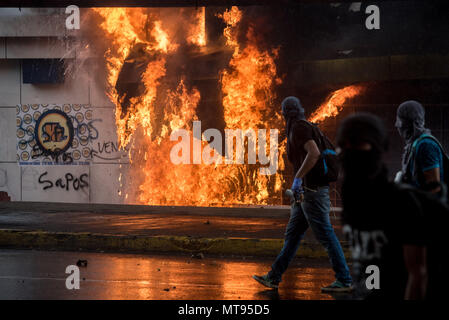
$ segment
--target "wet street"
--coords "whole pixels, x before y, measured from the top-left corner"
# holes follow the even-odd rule
[[[296,259],[285,275],[278,292],[265,288],[252,279],[251,274],[265,274],[271,265],[272,259],[205,257],[201,259],[193,258],[188,255],[171,256],[75,252],[57,252],[26,250],[0,250],[0,299],[139,299],[162,300],[180,299],[203,300],[253,299],[257,300],[274,299],[292,299],[296,300],[309,299],[334,299],[334,297],[320,292],[320,287],[328,284],[333,281],[333,273],[327,260],[315,259]],[[70,275],[65,273],[67,265],[76,265],[79,259],[87,261],[87,266],[80,266],[80,290],[67,290],[66,285],[66,278]],[[339,296],[343,299],[348,297]]]

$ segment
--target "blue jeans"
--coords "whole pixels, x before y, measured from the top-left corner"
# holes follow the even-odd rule
[[[336,236],[329,217],[330,209],[329,187],[321,187],[316,191],[306,191],[304,195],[304,201],[300,204],[294,203],[291,208],[291,215],[286,230],[283,248],[272,265],[272,268],[268,275],[272,280],[280,282],[283,274],[286,270],[289,264],[296,254],[297,251],[306,231],[310,225],[315,236],[324,247],[328,253],[332,267],[335,273],[336,279],[344,284],[348,285],[352,283],[352,279],[339,241]]]

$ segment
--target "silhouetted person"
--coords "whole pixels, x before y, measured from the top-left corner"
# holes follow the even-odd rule
[[[402,182],[411,184],[419,188],[436,192],[440,191],[437,183],[435,188],[435,182],[443,181],[444,174],[443,161],[443,150],[440,143],[435,137],[431,135],[431,131],[425,127],[425,112],[423,107],[418,101],[407,101],[398,106],[396,121],[395,125],[398,129],[399,133],[406,143],[402,160],[402,171],[397,175],[396,180]]]
[[[427,283],[426,248],[428,237],[425,219],[418,199],[406,190],[402,190],[397,184],[388,181],[387,170],[382,157],[387,149],[388,135],[383,123],[378,117],[362,113],[349,116],[343,121],[338,130],[337,139],[344,176],[342,186],[343,215],[344,231],[350,243],[353,260],[353,271],[356,296],[363,299],[375,298],[382,299],[423,299],[426,293]]]
[[[277,288],[284,273],[297,251],[306,231],[310,226],[316,237],[325,248],[328,253],[332,267],[335,272],[336,281],[321,290],[327,292],[346,292],[352,290],[352,279],[339,241],[336,236],[329,217],[330,209],[329,186],[324,173],[323,162],[321,156],[321,152],[317,146],[321,143],[313,126],[305,120],[304,110],[296,97],[287,97],[282,103],[282,113],[286,121],[287,133],[287,154],[294,167],[294,180],[291,188],[294,194],[299,195],[304,199],[300,202],[293,202],[289,221],[286,230],[283,248],[272,265],[271,270],[265,276],[252,276],[256,280],[269,288]]]
[[[449,168],[445,168],[444,158],[448,159],[440,142],[432,135],[430,130],[425,127],[425,111],[422,105],[416,101],[406,101],[399,106],[397,110],[397,115],[395,124],[401,136],[405,142],[405,146],[402,161],[402,169],[396,176],[396,181],[413,185],[419,189],[429,191],[439,196],[442,191],[440,184],[444,180],[445,174]],[[428,299],[438,298],[441,291],[447,289],[442,284],[449,266],[441,256],[441,252],[447,251],[447,245],[442,245],[443,241],[435,241],[428,247],[427,254],[427,258],[429,273]],[[430,213],[428,208],[425,213],[428,217]]]

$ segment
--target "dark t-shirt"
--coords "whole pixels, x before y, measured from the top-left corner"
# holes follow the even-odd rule
[[[424,185],[424,179],[423,172],[436,168],[440,168],[440,180],[443,181],[444,180],[443,153],[441,149],[437,143],[433,139],[429,138],[425,138],[417,143],[415,152],[410,161],[410,165],[408,166],[406,174],[410,177],[412,177],[411,182],[414,185],[418,187]],[[416,170],[417,176],[413,178],[413,172]],[[414,167],[416,164],[416,169]]]
[[[408,276],[403,256],[403,245],[414,245],[423,246],[427,244],[428,240],[423,213],[419,204],[409,193],[399,189],[395,184],[388,182],[385,177],[368,183],[344,183],[342,191],[343,201],[343,230],[350,244],[353,261],[353,273],[357,296],[364,299],[403,299]],[[366,282],[372,271],[367,272],[367,267],[373,265],[379,268],[380,289],[368,289]]]
[[[304,148],[305,143],[310,140],[314,140],[319,148],[321,142],[314,132],[311,125],[302,120],[296,120],[291,125],[287,143],[287,154],[289,161],[293,164],[294,170],[294,176],[300,168],[307,154],[306,150]],[[328,183],[324,175],[324,167],[323,160],[321,157],[312,169],[308,172],[304,178],[304,186],[313,189],[322,186],[327,186]]]

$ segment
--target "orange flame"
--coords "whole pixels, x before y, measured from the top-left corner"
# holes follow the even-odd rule
[[[112,42],[106,54],[106,58],[108,70],[108,79],[109,89],[108,94],[111,100],[116,106],[116,116],[117,132],[119,139],[119,146],[123,148],[129,144],[131,138],[131,134],[136,130],[139,125],[143,126],[145,134],[151,136],[152,130],[151,119],[153,115],[154,103],[160,79],[165,75],[165,58],[160,58],[149,63],[143,76],[143,81],[145,85],[145,95],[136,99],[131,99],[131,106],[124,118],[120,118],[122,111],[120,98],[117,93],[115,87],[121,69],[126,58],[135,44],[142,43],[146,44],[145,49],[149,52],[154,51],[164,53],[170,52],[177,49],[177,45],[169,42],[167,33],[162,28],[161,21],[157,20],[153,21],[153,27],[149,40],[142,26],[146,26],[151,17],[148,11],[125,8],[97,8],[93,10],[100,14],[104,19],[100,26],[105,32],[107,36]]]
[[[223,19],[227,25],[223,33],[226,39],[226,43],[228,46],[235,47],[238,52],[237,31],[236,27],[242,18],[242,12],[236,6],[232,6],[231,10],[227,10],[222,14],[218,14],[218,17]]]
[[[110,44],[105,56],[108,72],[109,96],[116,106],[116,120],[119,143],[121,147],[129,146],[130,168],[124,175],[120,173],[119,181],[123,184],[123,178],[129,176],[135,186],[126,186],[125,201],[156,205],[203,205],[270,204],[279,203],[283,177],[278,173],[272,176],[260,176],[258,165],[224,164],[224,158],[220,155],[221,164],[174,165],[170,159],[170,151],[177,141],[170,141],[170,134],[177,129],[192,130],[192,122],[197,119],[196,109],[200,99],[200,93],[196,88],[188,89],[185,78],[181,76],[175,89],[170,89],[169,83],[174,79],[167,76],[167,57],[178,49],[181,44],[174,43],[168,26],[171,22],[159,17],[156,10],[148,9],[99,8],[94,10],[104,19],[100,26]],[[227,24],[224,34],[234,52],[228,68],[222,71],[220,78],[223,92],[224,119],[228,128],[257,129],[273,129],[282,127],[282,118],[272,107],[275,99],[274,86],[282,82],[277,76],[276,64],[278,50],[262,51],[257,48],[253,29],[247,33],[248,44],[241,50],[237,40],[237,28],[243,12],[234,7],[222,15]],[[138,96],[132,97],[124,115],[122,114],[124,97],[120,97],[115,88],[121,69],[135,44],[144,44],[144,49],[151,57],[141,78],[145,91]],[[206,45],[205,26],[205,11],[203,7],[194,17],[195,25],[185,30],[187,42],[200,46]],[[279,168],[283,169],[282,155],[285,145],[280,146]],[[208,143],[201,141],[202,147]]]
[[[331,94],[323,104],[319,106],[315,112],[310,116],[309,121],[317,123],[323,121],[327,118],[336,116],[341,110],[346,101],[360,94],[363,89],[363,87],[356,85],[351,85],[335,91]]]
[[[222,84],[224,115],[225,122],[228,128],[242,128],[246,129],[253,128],[283,128],[282,119],[279,113],[275,113],[273,108],[275,96],[274,87],[282,82],[278,76],[275,61],[278,56],[278,49],[267,51],[258,50],[253,28],[248,29],[247,38],[248,42],[243,51],[237,41],[238,24],[242,18],[242,12],[234,6],[219,16],[227,25],[224,31],[227,45],[234,48],[234,52],[228,68],[222,72],[220,80]],[[266,199],[275,192],[280,192],[283,178],[278,172],[274,177],[260,176],[255,176],[256,184],[256,191],[259,200]],[[285,149],[285,143],[281,143],[279,153],[280,169],[284,169],[283,156]],[[272,184],[274,178],[274,189]],[[246,170],[250,170],[247,166]]]
[[[205,7],[202,7],[198,9],[195,15],[194,23],[189,27],[188,34],[187,40],[189,43],[194,44],[201,47],[206,45],[206,34]]]

